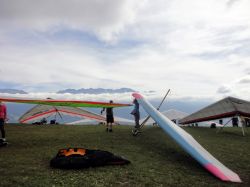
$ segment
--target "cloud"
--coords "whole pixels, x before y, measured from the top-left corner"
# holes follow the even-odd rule
[[[115,102],[125,102],[132,103],[133,100],[132,93],[113,93],[93,94],[74,94],[66,93],[62,94],[53,92],[30,92],[26,94],[18,94],[1,93],[1,97],[23,98],[38,99],[47,99],[45,98],[60,99],[71,100],[100,101],[107,102],[111,100]],[[162,98],[164,96],[160,93],[152,93],[142,92],[142,93],[147,99],[152,100],[158,100]],[[175,99],[177,98],[171,98],[172,99],[170,100]]]
[[[249,75],[250,75],[250,68],[246,68],[245,71],[246,74]]]
[[[230,93],[232,91],[230,87],[225,85],[220,87],[219,87],[217,91],[217,93],[221,93],[219,94],[223,93],[221,94]]]
[[[250,76],[245,76],[247,77],[243,77],[243,78],[239,80],[239,84],[249,84],[250,82]]]
[[[250,100],[250,90],[247,85],[250,83],[250,77],[249,75],[246,75],[239,77],[233,81],[229,83],[226,84],[228,85],[223,85],[218,88],[217,93],[224,97],[229,96],[233,96],[238,97],[242,99]]]
[[[125,0],[118,1],[112,0],[101,1],[97,0],[73,1],[59,0],[35,2],[31,0],[21,0],[17,2],[13,0],[1,0],[0,5],[0,52],[1,80],[33,91],[52,91],[65,88],[98,87],[112,88],[129,87],[140,91],[147,90],[153,90],[162,91],[171,88],[176,97],[190,96],[195,97],[210,97],[227,90],[219,89],[222,85],[237,85],[233,82],[239,79],[249,67],[250,14],[248,9],[250,1],[244,0],[236,2],[226,0],[220,1],[213,0],[209,1],[194,0],[190,1],[173,0],[169,1],[161,0],[150,1],[146,0],[141,1]],[[238,93],[244,95],[243,89],[239,89]],[[228,8],[228,3],[235,5]]]
[[[55,0],[51,1],[47,0],[37,2],[30,0],[19,0],[18,2],[14,0],[2,0],[0,3],[0,18],[1,24],[24,29],[30,29],[47,32],[47,31],[52,32],[65,27],[68,27],[72,29],[80,30],[90,32],[94,32],[101,40],[108,41],[115,39],[115,35],[122,31],[125,26],[132,23],[136,14],[139,4],[131,0],[122,0],[118,1],[114,0],[107,0],[103,1],[97,0],[86,0],[82,1],[74,0],[70,1],[66,0]]]
[[[41,31],[48,32],[52,34],[60,30],[66,29],[78,30],[94,34],[101,40],[112,43],[123,38],[131,38],[147,40],[158,42],[168,42],[169,47],[181,47],[176,45],[175,40],[179,39],[183,47],[189,50],[193,50],[199,47],[196,42],[203,44],[208,40],[213,39],[213,33],[225,27],[229,27],[242,25],[246,25],[243,18],[249,15],[248,11],[249,1],[238,1],[239,5],[229,10],[225,9],[226,1],[218,1],[214,0],[205,2],[196,0],[185,2],[178,0],[169,1],[157,0],[153,2],[146,0],[141,1],[125,0],[116,1],[114,0],[97,1],[87,0],[82,1],[74,0],[70,1],[64,0],[56,0],[50,1],[46,0],[37,2],[30,0],[20,0],[17,2],[13,0],[2,0],[0,3],[0,22],[3,28],[15,27],[13,28],[31,29],[35,31]],[[196,44],[188,48],[184,44]]]
[[[235,4],[241,0],[228,0],[227,3],[226,3],[229,8],[231,7]]]

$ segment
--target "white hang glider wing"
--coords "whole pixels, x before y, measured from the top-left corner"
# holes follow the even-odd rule
[[[133,96],[137,99],[139,103],[144,109],[157,123],[163,130],[187,152],[195,159],[204,167],[215,176],[224,181],[238,182],[242,182],[238,175],[229,169],[220,162],[215,158],[207,151],[189,134],[181,128],[175,124],[165,116],[163,115],[158,111],[141,95],[137,93],[134,93]]]

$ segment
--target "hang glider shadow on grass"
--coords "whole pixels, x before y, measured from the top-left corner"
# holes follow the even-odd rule
[[[61,118],[62,118],[61,114],[73,117],[78,117],[86,119],[94,120],[98,122],[105,122],[106,118],[104,116],[78,108],[74,107],[58,106],[40,105],[36,105],[36,106],[32,108],[25,113],[19,118],[19,122],[22,123],[31,123],[37,121],[41,119],[48,118],[54,116],[55,119],[58,113]]]
[[[45,99],[36,99],[18,98],[11,98],[1,97],[0,95],[0,101],[5,102],[21,103],[30,104],[51,105],[49,106],[58,106],[77,107],[83,107],[102,108],[109,108],[122,107],[131,106],[131,104],[114,103],[100,102],[89,101],[77,100],[63,100]]]
[[[157,123],[164,131],[167,135],[168,135],[176,142],[189,154],[196,160],[206,169],[211,173],[223,181],[238,182],[242,182],[238,175],[225,166],[214,157],[206,150],[188,133],[180,127],[179,126],[175,124],[165,116],[155,109],[143,96],[138,93],[132,93],[133,97],[137,99],[139,103],[144,109]]]

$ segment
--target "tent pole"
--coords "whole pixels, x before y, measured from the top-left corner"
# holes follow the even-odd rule
[[[219,128],[217,132],[218,133],[222,130],[223,130],[224,127],[231,121],[232,121],[232,117],[228,122],[223,125],[223,127]]]
[[[244,125],[244,120],[242,116],[237,116],[241,119],[242,131],[242,135],[245,136]]]

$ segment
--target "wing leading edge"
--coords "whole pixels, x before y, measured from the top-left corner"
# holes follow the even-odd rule
[[[223,181],[238,182],[242,182],[238,175],[229,169],[220,162],[215,158],[207,151],[189,134],[155,109],[143,96],[138,93],[134,93],[131,95],[137,99],[139,103],[144,109],[158,124],[163,130],[187,152],[195,159],[204,167],[210,172],[217,177]]]
[[[43,99],[32,99],[14,98],[6,98],[0,97],[0,101],[7,102],[21,103],[32,104],[37,104],[55,106],[59,106],[78,107],[84,107],[103,108],[108,108],[119,107],[132,106],[129,104],[114,103],[98,102],[89,101],[75,100],[61,100]]]

